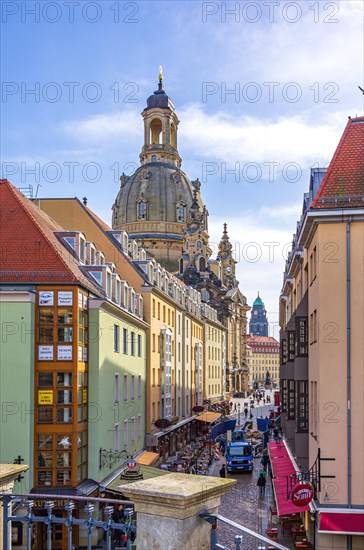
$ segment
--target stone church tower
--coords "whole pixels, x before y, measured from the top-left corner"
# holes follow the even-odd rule
[[[136,239],[143,248],[167,269],[173,272],[178,270],[183,244],[183,233],[186,229],[187,215],[194,201],[204,210],[204,206],[200,193],[200,180],[191,181],[181,169],[181,159],[177,147],[177,132],[179,122],[173,104],[163,88],[163,77],[160,71],[158,89],[147,99],[147,106],[142,113],[144,124],[144,143],[140,155],[141,165],[132,176],[121,175],[120,179],[121,185],[113,206],[112,227],[116,230],[122,229],[128,232],[131,237]]]

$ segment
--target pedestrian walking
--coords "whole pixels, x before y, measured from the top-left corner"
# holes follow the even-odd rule
[[[269,460],[268,454],[267,454],[266,450],[265,450],[261,459],[261,464],[265,472],[266,472]]]
[[[120,504],[114,508],[114,511],[112,515],[112,519],[114,523],[124,523],[124,505]],[[119,546],[121,545],[122,539],[124,532],[120,529],[114,529],[113,533],[114,539],[116,545]]]
[[[247,418],[248,414],[248,409],[246,406],[244,409],[245,418]]]
[[[259,496],[264,498],[265,494],[266,479],[264,473],[265,472],[260,472],[259,477],[258,475],[257,485],[259,488]]]
[[[219,472],[220,477],[222,478],[226,478],[226,466],[227,465],[223,464]]]

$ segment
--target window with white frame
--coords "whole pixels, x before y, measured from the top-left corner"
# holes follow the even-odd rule
[[[124,401],[127,401],[128,399],[128,375],[126,374],[124,374],[124,387],[123,389]]]
[[[141,357],[142,355],[142,340],[141,335],[138,335],[138,357]]]
[[[120,348],[120,329],[119,325],[114,324],[114,352],[119,352]]]
[[[128,446],[128,420],[124,420],[123,425],[123,444],[124,448],[127,448]]]
[[[132,417],[130,420],[130,438],[131,442],[134,442],[135,440],[135,417]]]
[[[114,426],[114,451],[118,451],[120,450],[119,433],[119,423],[115,423]]]
[[[138,399],[141,399],[142,395],[142,380],[141,375],[138,375]]]
[[[134,400],[135,398],[135,377],[136,376],[132,375],[131,380],[131,399]]]
[[[119,403],[120,399],[120,382],[119,375],[120,374],[116,373],[114,375],[114,403]]]

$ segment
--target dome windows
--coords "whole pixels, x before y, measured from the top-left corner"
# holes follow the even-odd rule
[[[147,202],[144,200],[140,200],[142,201],[138,201],[137,206],[137,216],[138,220],[146,220],[147,218]]]
[[[152,155],[151,158],[151,162],[157,162],[157,156],[156,155]]]
[[[177,206],[177,221],[180,222],[185,222],[186,220],[186,207],[183,203],[179,203]]]

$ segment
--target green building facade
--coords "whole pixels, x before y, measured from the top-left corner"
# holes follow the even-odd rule
[[[105,300],[91,299],[89,306],[89,462],[89,478],[99,482],[124,463],[127,455],[120,451],[126,451],[129,456],[138,454],[145,446],[146,371],[146,332],[148,325],[141,319]],[[115,455],[120,452],[120,458],[115,460]]]
[[[31,490],[33,481],[34,409],[34,315],[35,292],[29,289],[19,288],[14,287],[10,291],[0,287],[0,320],[1,334],[0,357],[0,394],[1,412],[0,435],[0,463],[14,463],[17,459],[23,464],[29,465],[29,469],[23,474],[21,480],[15,482],[14,491],[19,492],[25,492]]]

